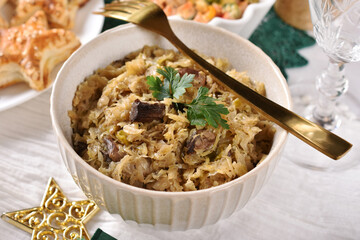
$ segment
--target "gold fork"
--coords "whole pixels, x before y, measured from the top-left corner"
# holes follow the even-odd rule
[[[228,86],[229,90],[236,94],[254,108],[266,118],[272,121],[316,149],[328,156],[336,160],[342,157],[349,151],[353,145],[338,136],[315,124],[299,116],[294,113],[257,93],[229,76],[202,58],[190,49],[181,41],[177,37],[173,32],[170,26],[167,18],[162,9],[152,2],[145,0],[123,0],[114,2],[105,5],[103,12],[95,12],[95,14],[99,14],[104,16],[122,20],[133,23],[151,31],[158,33],[167,39],[181,52],[190,58],[202,68],[206,72],[210,74],[220,82]]]

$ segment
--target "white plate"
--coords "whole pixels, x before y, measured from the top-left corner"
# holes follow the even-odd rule
[[[104,21],[104,17],[97,15],[92,14],[92,12],[100,9],[104,6],[103,0],[89,0],[87,4],[78,11],[76,19],[75,26],[73,30],[79,38],[82,44],[86,43],[98,35],[101,31]],[[46,91],[46,90],[41,91],[37,91],[30,89],[27,85],[20,83],[0,90],[0,112],[25,102],[33,98]],[[59,70],[60,66],[53,70],[51,75],[51,79],[54,80],[57,72]],[[7,16],[9,12],[5,5],[2,11],[3,15]]]

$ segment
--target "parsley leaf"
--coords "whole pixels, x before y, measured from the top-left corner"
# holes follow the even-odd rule
[[[185,104],[188,108],[187,113],[187,117],[189,120],[191,125],[196,125],[205,126],[206,122],[210,125],[216,128],[220,125],[225,129],[229,129],[229,125],[228,125],[226,120],[222,118],[220,114],[225,114],[225,115],[229,113],[228,109],[222,104],[217,104],[213,101],[216,99],[205,95],[208,93],[209,89],[205,87],[200,87],[196,97],[190,104]]]
[[[191,82],[192,82],[195,75],[185,73],[181,78],[179,73],[175,69],[171,67],[164,67],[165,70],[161,69],[157,69],[157,72],[163,76],[164,76],[164,81],[163,83],[159,77],[147,76],[147,83],[150,87],[153,92],[153,96],[159,100],[163,100],[165,98],[178,98],[184,94],[186,90],[185,89],[192,86]]]
[[[171,98],[171,95],[169,86],[169,82],[167,81],[162,82],[159,77],[149,76],[147,76],[147,83],[150,87],[148,88],[153,91],[153,97],[154,97],[159,100],[163,100],[165,98]]]
[[[176,108],[182,112],[184,107],[187,108],[187,117],[189,120],[191,125],[196,125],[205,126],[207,123],[216,128],[220,125],[224,128],[229,129],[229,126],[226,120],[222,118],[220,114],[224,114],[225,115],[229,113],[228,109],[222,104],[216,104],[214,98],[207,96],[209,89],[205,87],[200,87],[196,97],[190,104],[178,103],[174,103]],[[163,82],[159,77],[151,76],[147,76],[147,83],[150,87],[148,88],[153,91],[153,97],[161,101],[165,98],[178,98],[186,92],[185,88],[192,87],[191,83],[196,75],[185,73],[181,78],[179,73],[173,67],[164,67],[164,69],[157,69],[157,72],[164,77]]]

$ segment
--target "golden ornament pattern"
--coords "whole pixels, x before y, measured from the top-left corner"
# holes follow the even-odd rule
[[[40,207],[31,208],[17,211],[4,213],[1,218],[19,228],[32,234],[32,240],[40,240],[44,239],[51,240],[90,240],[89,234],[88,234],[84,225],[99,209],[92,200],[70,201],[65,196],[53,178],[50,178],[44,195]]]

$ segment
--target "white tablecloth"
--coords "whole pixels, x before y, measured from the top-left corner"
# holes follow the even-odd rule
[[[290,137],[287,147],[279,164],[270,180],[254,200],[249,203],[245,208],[217,224],[200,229],[172,233],[139,227],[134,224],[129,224],[114,218],[105,211],[101,211],[85,225],[91,236],[98,227],[118,239],[263,239],[360,239],[360,166],[357,165],[345,171],[329,172],[322,172],[302,168],[293,163],[294,159],[302,160],[304,152],[312,152],[314,160],[323,156],[293,137]],[[49,112],[49,105],[50,90],[41,95],[19,106],[0,113],[0,161],[1,165],[0,184],[0,212],[12,211],[39,206],[49,177],[54,177],[67,197],[71,200],[80,200],[86,198],[75,184],[62,163],[53,132]],[[300,51],[306,58],[311,60],[309,66],[288,70],[290,85],[313,78],[325,64],[325,58],[317,46]],[[337,133],[355,145],[346,158],[360,159],[360,122],[352,119],[351,128],[339,129]],[[30,239],[30,234],[22,231],[4,221],[0,221],[0,239]],[[347,73],[350,79],[350,94],[356,97],[359,86],[360,63],[348,65]],[[355,111],[360,109],[358,104]]]

